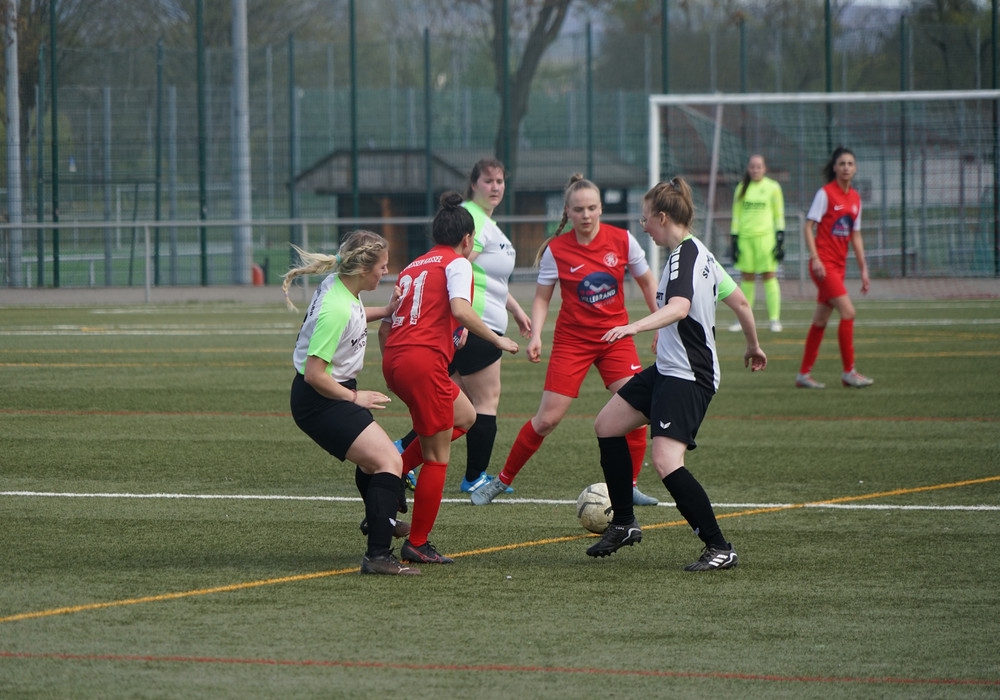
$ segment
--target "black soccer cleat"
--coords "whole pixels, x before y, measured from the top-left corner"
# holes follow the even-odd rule
[[[409,563],[436,564],[453,564],[453,559],[440,554],[429,541],[418,547],[411,544],[408,538],[401,547],[400,559]]]
[[[637,520],[633,519],[629,525],[618,525],[614,523],[609,524],[599,541],[586,550],[586,555],[594,557],[601,557],[608,556],[624,546],[630,546],[642,541],[642,533]]]
[[[728,569],[736,567],[738,563],[738,558],[736,553],[730,544],[726,550],[715,545],[706,545],[700,558],[695,562],[683,568],[687,571],[706,571]]]
[[[409,566],[398,561],[391,551],[386,554],[381,556],[373,557],[364,556],[361,563],[360,574],[392,575],[421,575],[419,568]]]

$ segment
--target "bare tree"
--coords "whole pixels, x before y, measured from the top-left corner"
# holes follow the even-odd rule
[[[509,83],[509,108],[501,110],[494,148],[496,155],[507,158],[506,166],[516,174],[518,159],[518,133],[522,122],[527,113],[532,82],[545,51],[556,39],[564,23],[572,0],[554,0],[542,4],[533,20],[522,53],[516,60],[516,66],[511,73]],[[510,39],[497,30],[504,24],[503,12],[508,3],[503,0],[491,0],[493,21],[492,55],[496,69],[495,89],[503,104],[506,92],[504,62],[511,58],[508,54]]]
[[[495,76],[494,85],[501,107],[494,144],[495,151],[515,177],[518,160],[518,133],[526,115],[533,82],[544,54],[557,38],[563,28],[574,0],[437,0],[428,6],[429,21],[435,26],[448,26],[454,29],[466,28],[473,32],[480,32],[488,39]],[[612,5],[611,0],[579,0],[574,4],[584,10]],[[509,84],[509,99],[507,109],[503,107]],[[509,66],[509,81],[505,83],[505,66]],[[519,53],[508,53],[517,46]],[[504,26],[509,30],[505,36]]]

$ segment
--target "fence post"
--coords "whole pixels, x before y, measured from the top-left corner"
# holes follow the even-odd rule
[[[144,283],[145,291],[145,302],[148,304],[151,300],[151,283],[153,272],[153,264],[150,228],[147,223],[144,227],[144,233],[145,253],[144,251],[145,267]]]

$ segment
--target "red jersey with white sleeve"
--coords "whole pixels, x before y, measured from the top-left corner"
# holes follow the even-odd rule
[[[391,317],[392,329],[386,343],[386,354],[392,349],[418,346],[441,352],[450,362],[455,350],[453,335],[459,324],[452,314],[450,300],[454,298],[462,298],[472,303],[473,270],[470,262],[449,246],[438,245],[412,262],[400,272],[397,283],[402,292],[399,305]]]
[[[815,238],[817,253],[828,273],[834,272],[842,275],[845,271],[850,239],[853,231],[861,230],[861,201],[859,193],[852,187],[846,193],[835,179],[818,190],[807,215],[808,219],[817,223]]]
[[[537,282],[541,285],[552,285],[559,281],[561,304],[555,327],[553,343],[569,340],[582,340],[603,345],[601,338],[608,328],[629,323],[624,296],[624,280],[626,267],[637,278],[649,269],[642,247],[631,233],[624,229],[601,223],[597,234],[588,245],[581,245],[573,231],[557,236],[550,241],[540,260]]]

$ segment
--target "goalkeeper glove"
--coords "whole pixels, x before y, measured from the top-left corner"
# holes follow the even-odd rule
[[[776,245],[773,252],[776,261],[781,263],[784,259],[785,253],[783,245],[784,241],[784,231],[780,230],[776,232]]]
[[[738,240],[738,236],[734,235],[731,235],[731,255],[733,263],[738,262],[739,255]]]

